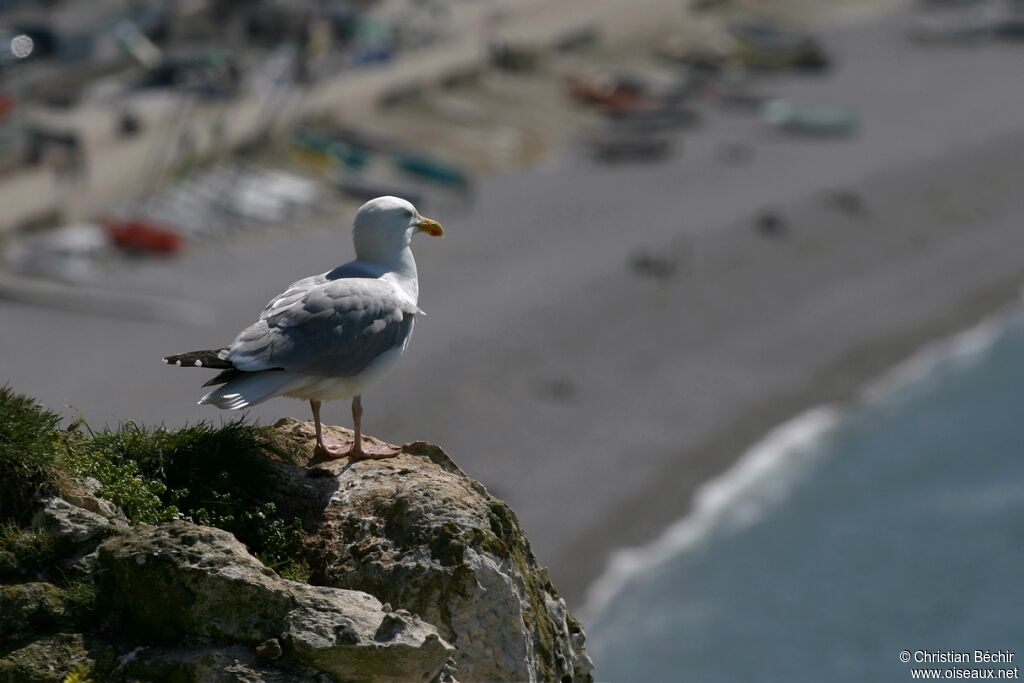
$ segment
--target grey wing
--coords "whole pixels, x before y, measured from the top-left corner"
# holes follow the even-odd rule
[[[308,277],[292,283],[286,290],[268,302],[259,319],[263,320],[285,309],[304,298],[309,291],[318,286],[334,280],[342,279],[377,278],[380,273],[375,272],[362,262],[354,261],[342,265],[326,273]]]
[[[263,320],[272,315],[276,312],[284,309],[302,299],[312,288],[326,282],[327,278],[326,273],[302,279],[291,284],[286,290],[269,301],[260,315],[259,320]]]
[[[259,321],[240,333],[228,350],[228,359],[241,371],[255,371],[276,368],[323,376],[351,376],[359,373],[385,352],[402,347],[408,342],[417,309],[414,305],[402,299],[390,284],[377,279],[342,279],[314,284],[287,299],[279,297],[277,304],[268,307]]]

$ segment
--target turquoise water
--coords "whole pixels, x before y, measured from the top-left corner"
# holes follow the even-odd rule
[[[775,489],[773,496],[750,490],[737,497],[730,509],[756,500],[754,508],[715,524],[665,560],[634,575],[589,625],[589,642],[600,682],[851,682],[911,680],[910,665],[899,662],[899,651],[1005,649],[1024,655],[1024,321],[1018,315],[979,350],[968,353],[951,345],[921,378],[861,401],[809,448],[765,474],[762,488]]]

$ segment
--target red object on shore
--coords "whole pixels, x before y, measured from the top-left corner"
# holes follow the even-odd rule
[[[573,76],[568,79],[570,93],[579,101],[589,104],[601,106],[621,111],[652,105],[653,100],[639,84],[608,74],[604,74],[595,77]]]
[[[183,237],[178,233],[166,227],[142,220],[111,220],[104,221],[104,226],[114,245],[123,250],[134,253],[142,253],[162,255],[171,255],[180,252],[184,247],[185,242]]]

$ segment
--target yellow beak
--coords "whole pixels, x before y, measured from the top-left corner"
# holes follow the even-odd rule
[[[436,221],[422,216],[417,225],[418,230],[434,237],[444,237],[445,233],[442,225]]]

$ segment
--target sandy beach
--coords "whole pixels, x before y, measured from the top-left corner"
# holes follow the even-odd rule
[[[867,23],[831,29],[822,36],[840,66],[824,78],[779,77],[764,82],[763,90],[803,101],[855,105],[865,114],[862,134],[850,141],[800,141],[766,130],[755,118],[716,110],[683,143],[683,155],[654,165],[600,167],[570,150],[553,166],[484,178],[475,205],[441,216],[450,238],[416,243],[424,317],[401,367],[365,400],[367,431],[389,441],[431,440],[516,509],[540,559],[572,606],[579,602],[615,547],[643,543],[686,512],[694,488],[726,468],[766,430],[810,406],[847,397],[861,384],[933,338],[965,327],[1017,298],[1024,279],[1024,195],[1018,188],[1024,169],[1024,91],[1020,87],[1021,44],[996,43],[964,48],[920,48],[905,39],[906,15],[899,12]],[[195,251],[174,264],[149,263],[115,272],[102,285],[113,290],[203,303],[214,315],[208,324],[168,324],[33,308],[0,301],[0,380],[69,415],[81,412],[94,426],[127,420],[174,425],[222,416],[195,403],[206,374],[163,367],[161,355],[225,343],[289,282],[351,258],[347,217],[320,230]],[[249,412],[252,419],[309,418],[306,405],[277,400]],[[786,231],[773,237],[755,230],[755,216],[767,207],[785,219]],[[661,278],[630,266],[637,253],[653,255],[675,269]],[[723,145],[749,144],[754,157],[739,165],[722,161]],[[348,406],[334,403],[325,409],[325,421],[348,425]],[[835,197],[856,195],[862,206],[853,212]]]

